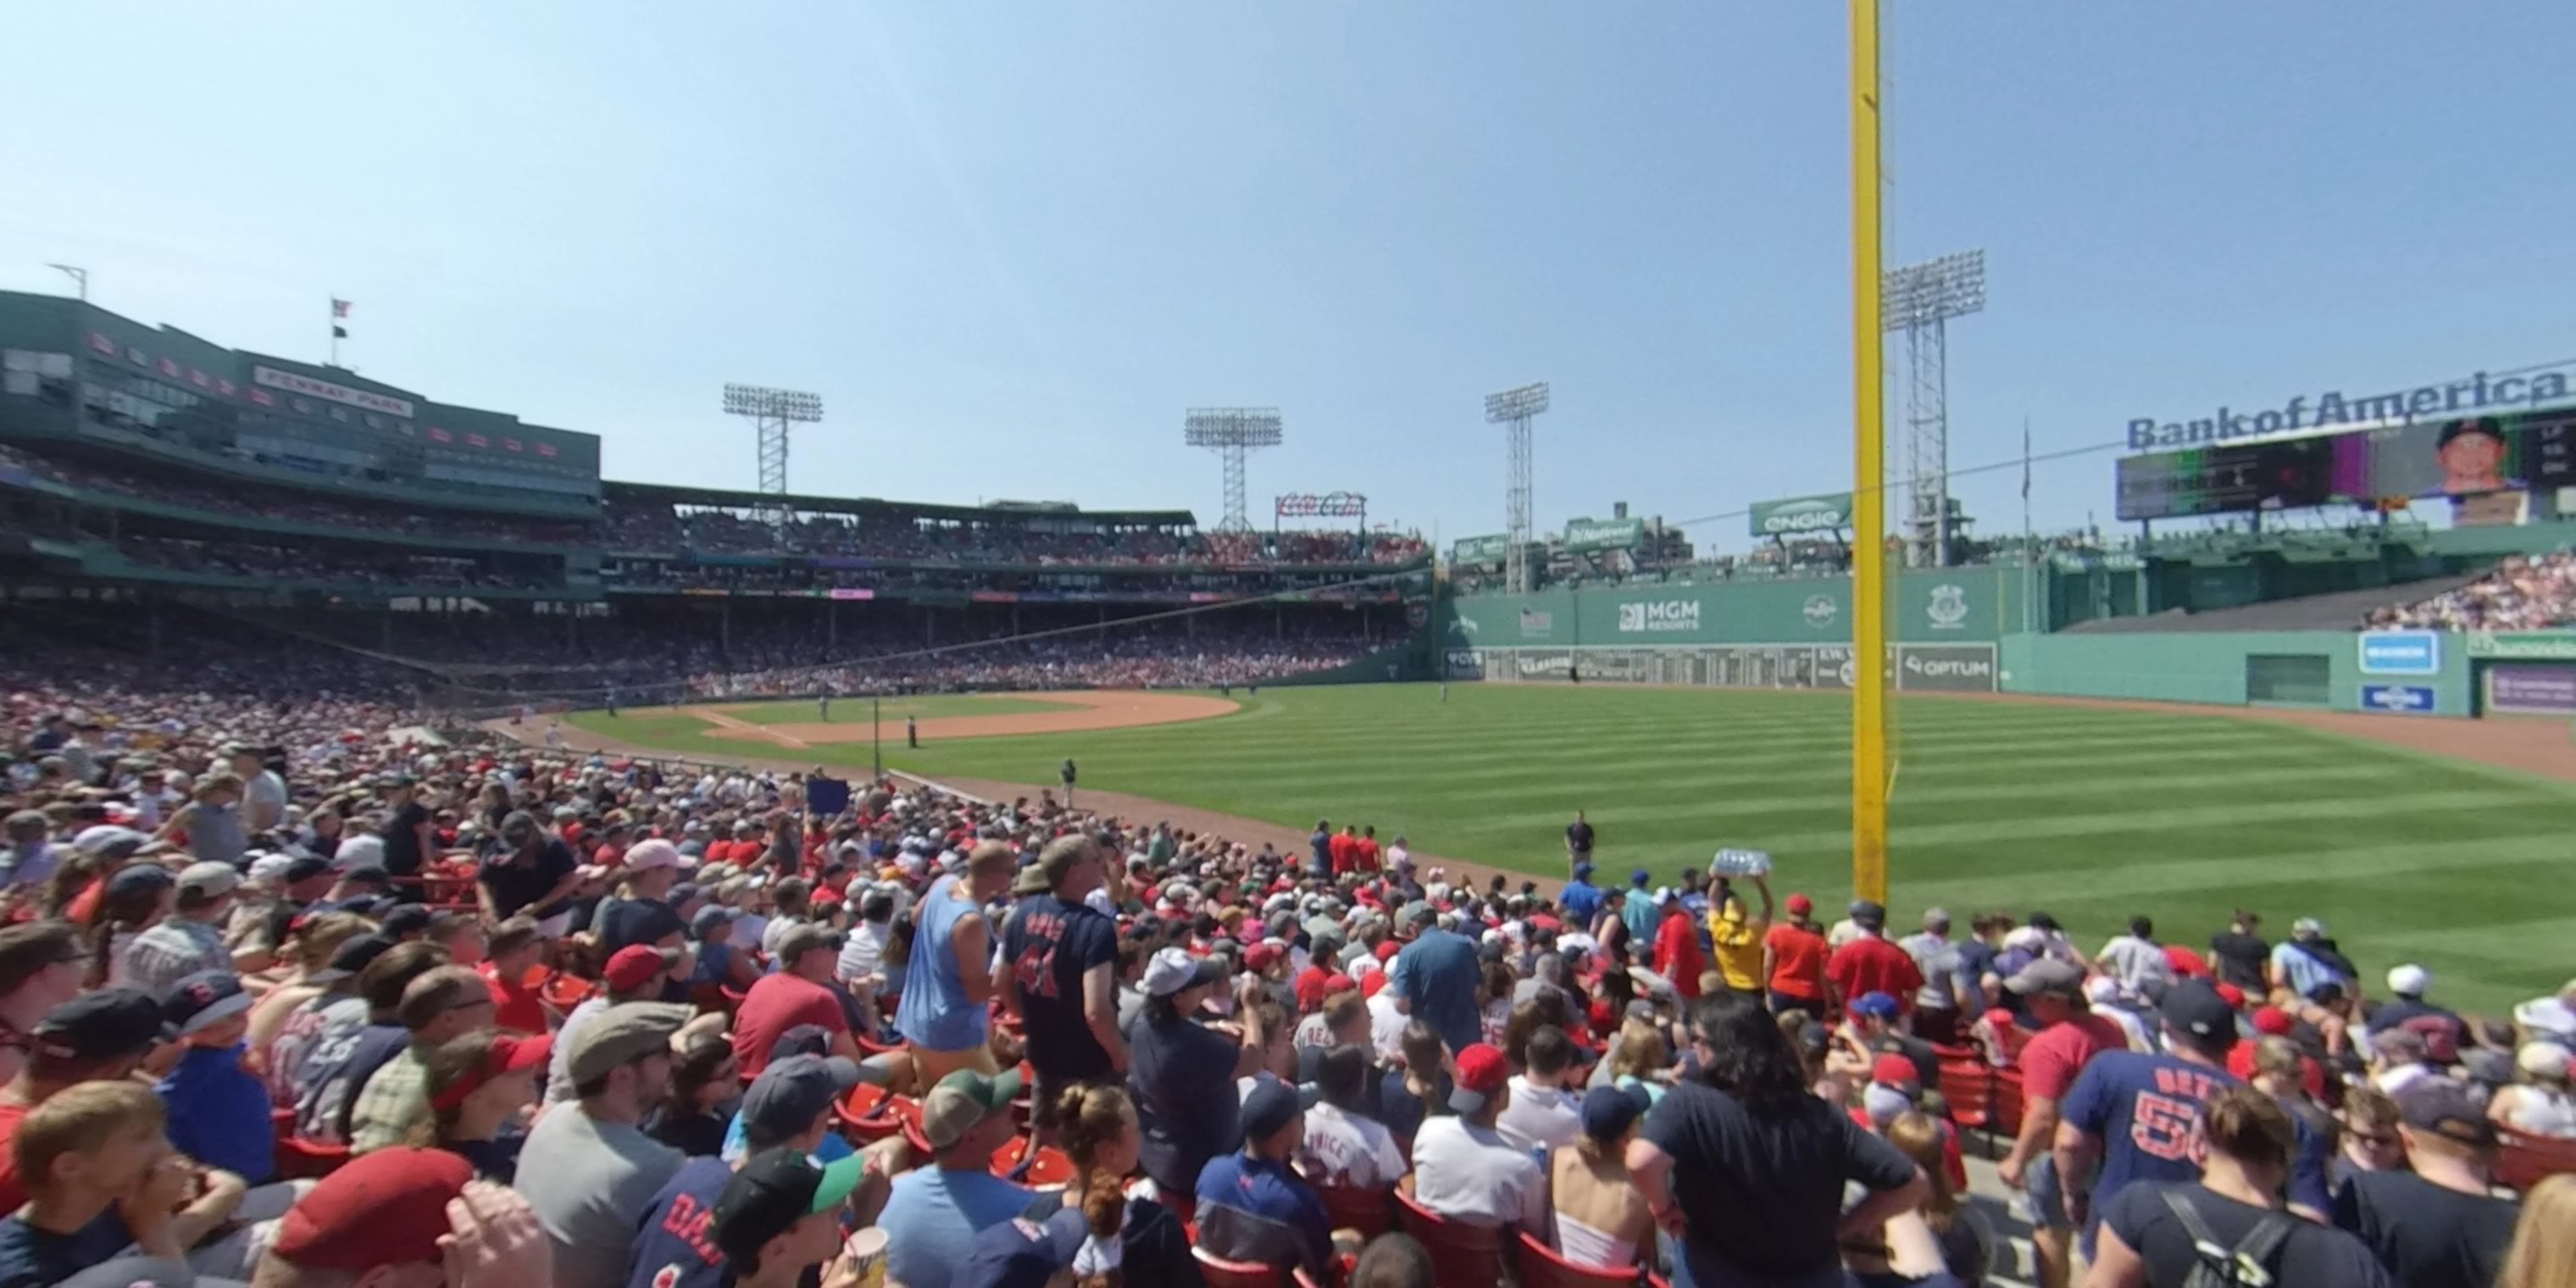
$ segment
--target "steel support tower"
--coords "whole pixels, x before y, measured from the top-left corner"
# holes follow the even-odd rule
[[[1249,531],[1246,492],[1246,459],[1250,451],[1278,445],[1283,441],[1283,422],[1278,408],[1190,408],[1185,413],[1185,445],[1213,450],[1219,455],[1223,471],[1224,515],[1217,528],[1224,531]]]
[[[1509,593],[1522,594],[1533,589],[1526,553],[1532,542],[1532,420],[1550,408],[1550,386],[1544,381],[1488,395],[1484,403],[1487,422],[1507,425],[1507,483],[1506,506],[1507,542],[1505,580]]]
[[[1907,372],[1905,420],[1910,499],[1906,519],[1907,542],[1914,567],[1947,565],[1950,509],[1947,485],[1946,320],[1983,311],[1987,299],[1982,250],[1974,250],[1888,271],[1882,278],[1883,329],[1904,331]]]
[[[752,419],[757,435],[758,493],[776,500],[764,504],[763,515],[772,523],[784,523],[793,512],[787,500],[790,427],[797,423],[818,423],[824,418],[819,394],[767,387],[728,383],[723,390],[723,409],[727,413]]]

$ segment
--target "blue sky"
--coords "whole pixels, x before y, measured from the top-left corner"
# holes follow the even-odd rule
[[[1179,443],[1185,406],[1277,404],[1289,443],[1252,459],[1254,510],[1280,491],[1363,490],[1373,513],[1451,538],[1501,529],[1504,455],[1481,395],[1533,379],[1555,386],[1536,449],[1539,525],[1631,506],[1678,520],[1850,482],[1845,7],[1755,3],[551,4],[181,6],[94,1],[15,10],[0,129],[0,288],[58,290],[47,260],[87,265],[98,304],[236,346],[320,358],[329,294],[357,301],[347,363],[420,393],[604,435],[610,477],[749,487],[751,435],[716,409],[727,379],[817,389],[830,420],[797,440],[797,490],[952,501],[1005,498],[1220,510],[1216,461]],[[2017,458],[2025,415],[2041,452],[2114,441],[2133,415],[2172,419],[2328,389],[2370,393],[2576,354],[2568,73],[2576,4],[2085,3],[1958,0],[1889,6],[1888,264],[1983,246],[1993,303],[1950,330],[1953,467]],[[2041,466],[2034,508],[2043,528],[2111,515],[2111,453]],[[2018,527],[2017,470],[1957,485],[1989,527]],[[1694,527],[1703,548],[1746,546],[1740,518]]]

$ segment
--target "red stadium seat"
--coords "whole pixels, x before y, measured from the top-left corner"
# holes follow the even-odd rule
[[[278,1141],[277,1162],[279,1177],[284,1180],[315,1179],[328,1175],[349,1160],[351,1153],[349,1145],[309,1141],[300,1137],[290,1136]]]
[[[1994,1079],[1995,1095],[1987,1126],[1991,1145],[1999,1144],[2002,1139],[2019,1136],[2026,1108],[2023,1073],[2018,1069],[2005,1069],[1997,1072]]]
[[[907,1043],[900,1041],[891,1044],[879,1042],[865,1035],[854,1034],[854,1041],[864,1055],[892,1054],[907,1049]]]
[[[2493,1180],[2518,1192],[2526,1192],[2544,1178],[2556,1174],[2576,1173],[2576,1141],[2530,1136],[2507,1136],[2499,1146]]]
[[[1426,1247],[1434,1262],[1436,1288],[1494,1288],[1502,1279],[1502,1233],[1499,1228],[1476,1226],[1444,1218],[1420,1205],[1409,1193],[1399,1189],[1395,1195],[1403,1228]]]
[[[1634,1266],[1621,1271],[1569,1261],[1526,1231],[1521,1231],[1517,1246],[1520,1288],[1637,1288],[1641,1281],[1640,1270]]]
[[[1214,1256],[1203,1249],[1192,1248],[1205,1282],[1213,1288],[1287,1288],[1287,1276],[1280,1266],[1261,1263],[1227,1261]]]
[[[1353,1186],[1320,1185],[1316,1187],[1334,1229],[1353,1229],[1365,1238],[1372,1239],[1393,1229],[1395,1221],[1391,1197],[1394,1187],[1365,1188]]]
[[[591,996],[597,989],[596,982],[561,972],[557,972],[548,976],[539,991],[544,1001],[563,1011],[569,1011]]]
[[[1990,1123],[1995,1093],[1995,1074],[1993,1069],[1981,1061],[1945,1061],[1938,1066],[1938,1089],[1948,1104],[1951,1119],[1964,1130],[1983,1129]]]
[[[1069,1183],[1075,1173],[1075,1166],[1063,1151],[1053,1146],[1041,1147],[1021,1183],[1033,1189],[1060,1188]],[[1018,1137],[1006,1143],[991,1155],[990,1170],[995,1176],[1007,1178],[1019,1162],[1027,1143],[1026,1137]]]

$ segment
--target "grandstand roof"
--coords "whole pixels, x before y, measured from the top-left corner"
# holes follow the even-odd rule
[[[783,503],[797,510],[830,513],[876,513],[982,522],[1077,518],[1107,524],[1197,527],[1195,515],[1189,510],[1087,510],[1068,503],[1035,507],[1023,502],[1001,502],[984,506],[964,506],[859,497],[832,497],[792,493],[779,496],[749,491],[611,480],[603,483],[604,498],[612,502],[622,499],[747,510]]]

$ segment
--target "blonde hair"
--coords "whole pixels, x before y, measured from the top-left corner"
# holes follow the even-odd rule
[[[2563,1288],[2576,1283],[2576,1174],[2554,1174],[2543,1179],[2525,1195],[2515,1235],[2497,1282],[2497,1288]]]
[[[1915,1162],[1930,1182],[1930,1193],[1920,1211],[1936,1234],[1947,1233],[1961,1205],[1959,1197],[1952,1189],[1944,1155],[1943,1132],[1939,1122],[1923,1113],[1908,1111],[1898,1115],[1886,1128],[1886,1140]]]
[[[50,1190],[55,1166],[62,1156],[98,1149],[116,1136],[144,1132],[160,1135],[166,1122],[166,1107],[158,1094],[137,1081],[87,1081],[61,1091],[28,1111],[12,1143],[18,1172],[31,1194]]]
[[[309,921],[294,933],[295,959],[299,967],[308,973],[326,969],[342,943],[372,929],[371,923],[357,914],[348,912],[332,912]]]
[[[1123,1179],[1100,1170],[1101,1156],[1137,1118],[1126,1092],[1114,1086],[1075,1086],[1067,1087],[1055,1100],[1060,1140],[1068,1156],[1075,1162],[1083,1194],[1082,1210],[1090,1235],[1106,1243],[1121,1238],[1125,1208]],[[1077,1278],[1075,1288],[1119,1288],[1123,1273],[1115,1269]]]
[[[1626,1076],[1649,1078],[1669,1062],[1669,1052],[1662,1032],[1649,1022],[1632,1017],[1623,1021],[1618,1033],[1617,1052],[1612,1058],[1610,1071],[1613,1077]]]
[[[2225,1089],[2208,1101],[2203,1111],[2203,1127],[2209,1149],[2240,1162],[2273,1167],[2287,1167],[2295,1146],[2295,1127],[2287,1112],[2270,1095],[2250,1086],[2239,1084]]]

